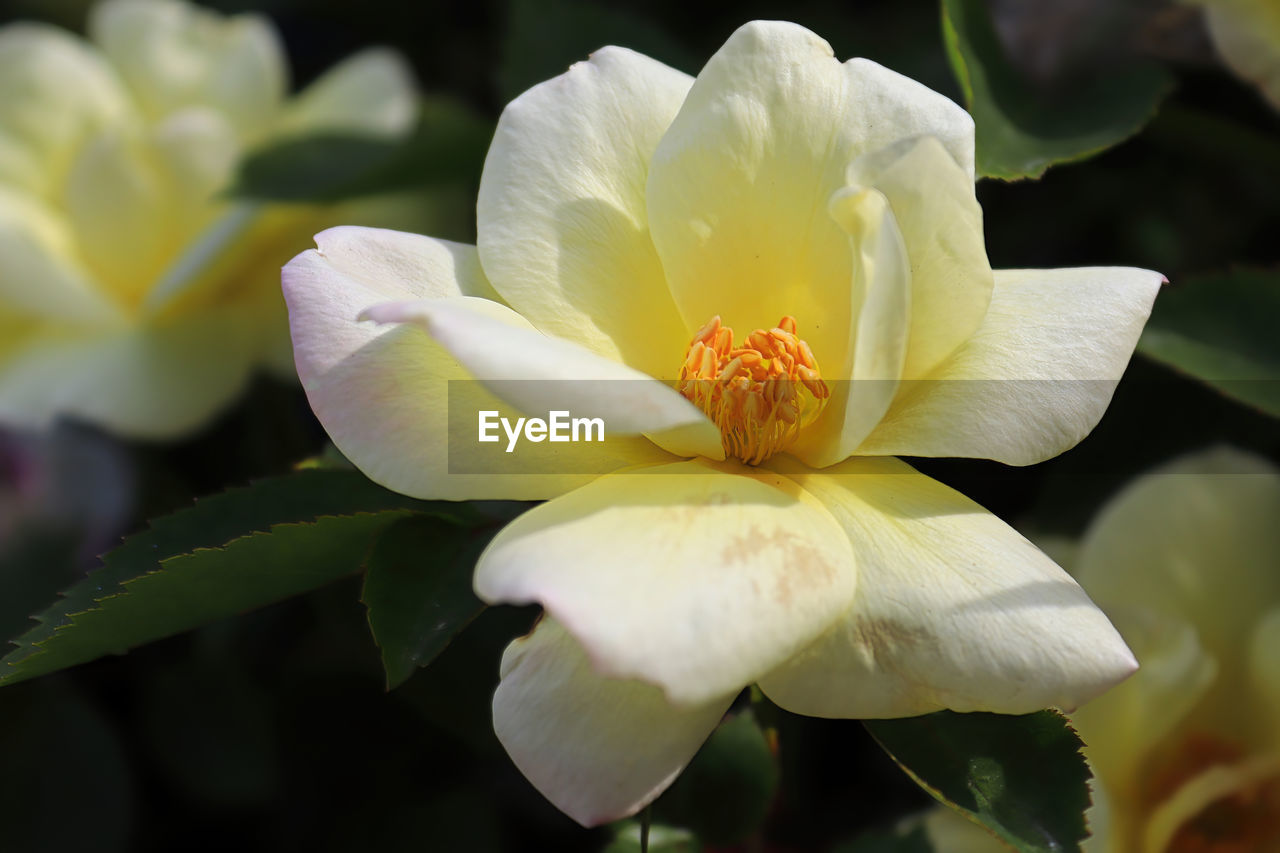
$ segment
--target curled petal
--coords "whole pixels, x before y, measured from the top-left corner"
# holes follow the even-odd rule
[[[392,489],[423,498],[466,499],[485,498],[540,499],[556,495],[591,478],[583,474],[565,474],[543,467],[527,473],[520,466],[526,456],[518,455],[499,473],[478,473],[466,464],[481,448],[471,434],[450,442],[449,380],[458,380],[467,399],[457,400],[477,410],[502,408],[441,345],[414,327],[379,327],[356,319],[368,307],[391,300],[456,299],[488,290],[473,247],[377,229],[337,228],[316,236],[319,249],[302,253],[285,267],[283,279],[298,374],[315,413],[339,449],[372,479]],[[599,471],[667,458],[644,438],[620,438],[592,457],[597,445],[574,445],[589,467]],[[511,323],[524,322],[499,303],[488,303]],[[451,461],[469,473],[449,474]]]
[[[594,671],[580,645],[552,618],[543,619],[530,635],[512,642],[503,656],[500,683],[493,699],[494,730],[518,768],[554,805],[587,827],[635,814],[669,786],[719,722],[738,691],[693,707],[678,708],[668,703],[658,688],[635,681],[606,678]]]
[[[888,410],[897,389],[909,341],[912,271],[903,238],[887,199],[877,190],[852,187],[835,193],[829,205],[832,218],[846,231],[855,260],[852,283],[857,319],[850,342],[852,364],[836,375],[852,377],[852,381],[830,382],[831,398],[821,418],[802,434],[792,453],[813,467],[829,466],[848,458]]]
[[[993,275],[985,253],[982,213],[975,196],[972,174],[959,165],[938,138],[927,136],[907,140],[859,158],[849,168],[849,183],[856,187],[873,187],[887,198],[909,260],[910,320],[907,350],[902,370],[903,379],[916,379],[926,375],[979,329],[991,298]]]
[[[409,323],[421,327],[492,393],[523,412],[531,414],[560,410],[590,418],[601,417],[609,434],[627,435],[675,433],[683,440],[695,442],[689,452],[715,458],[724,458],[718,431],[699,409],[669,386],[620,363],[596,355],[577,344],[542,335],[511,309],[484,299],[463,299],[386,303],[366,308],[361,317],[381,323]]]

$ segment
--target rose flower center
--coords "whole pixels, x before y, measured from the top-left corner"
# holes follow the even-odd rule
[[[757,329],[735,347],[732,328],[723,326],[717,314],[693,336],[680,371],[677,390],[706,413],[719,429],[725,454],[754,466],[791,445],[804,427],[816,420],[830,395],[809,345],[798,336],[795,318],[784,316],[774,329]]]

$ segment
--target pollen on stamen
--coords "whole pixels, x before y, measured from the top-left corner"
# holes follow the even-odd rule
[[[677,390],[707,414],[720,430],[725,454],[754,466],[791,445],[804,428],[816,420],[830,395],[810,346],[798,336],[796,319],[786,315],[774,329],[755,329],[740,345],[734,346],[732,329],[724,326],[716,315],[694,334],[682,364]]]

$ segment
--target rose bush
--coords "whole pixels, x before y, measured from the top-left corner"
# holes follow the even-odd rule
[[[1132,673],[1136,663],[1102,613],[1059,567],[996,517],[892,456],[976,456],[1025,465],[1056,455],[1082,439],[1103,414],[1163,279],[1157,272],[1122,268],[991,271],[974,190],[973,123],[961,107],[866,59],[839,64],[826,42],[795,24],[756,22],[740,28],[694,79],[627,49],[610,47],[514,100],[502,114],[481,178],[477,247],[377,229],[332,228],[283,271],[297,367],[313,408],[338,447],[376,482],[417,497],[548,499],[501,531],[477,563],[474,588],[486,602],[541,603],[546,618],[507,650],[493,707],[496,732],[518,766],[555,805],[586,825],[639,810],[673,780],[745,685],[755,682],[774,703],[801,714],[855,718],[915,715],[942,708],[1020,712],[1081,704]],[[561,471],[536,454],[512,454],[504,471],[478,471],[474,435],[449,434],[449,409],[503,409],[533,414],[559,409],[602,415],[613,441],[563,450]]]

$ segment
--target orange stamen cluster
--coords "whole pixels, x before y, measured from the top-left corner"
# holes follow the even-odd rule
[[[830,395],[809,345],[798,337],[795,318],[784,316],[774,329],[753,331],[741,345],[734,346],[732,329],[724,326],[716,315],[694,335],[682,365],[677,390],[706,413],[719,428],[725,453],[753,466],[791,445],[803,427],[815,421]]]

